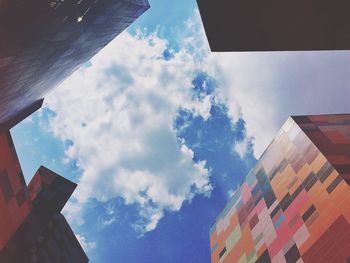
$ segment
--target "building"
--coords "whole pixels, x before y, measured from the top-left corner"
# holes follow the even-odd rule
[[[21,263],[25,262],[48,263],[82,263],[89,261],[78,241],[61,212],[61,211],[76,187],[76,184],[67,180],[44,167],[40,167],[28,186],[26,185],[11,137],[10,131],[0,133],[0,150],[1,154],[0,163],[0,212],[1,216],[0,225],[0,263]]]
[[[12,126],[41,107],[42,101],[46,93],[56,86],[83,64],[87,61],[125,29],[138,17],[149,8],[148,0],[75,0],[71,1],[57,0],[44,1],[40,0],[0,0],[0,129],[5,130]]]
[[[250,1],[244,0],[223,0],[219,1],[205,0],[197,0],[200,12],[208,40],[212,51],[277,51],[310,50],[350,50],[350,18],[348,14],[350,9],[350,2],[346,0],[335,0],[331,1],[325,0],[287,0],[283,1],[275,0]]]
[[[325,263],[350,262],[350,115],[321,115],[319,116],[301,116],[289,118],[270,145],[262,155],[257,164],[247,176],[245,181],[236,191],[211,228],[210,233],[211,256],[212,262],[272,262]]]

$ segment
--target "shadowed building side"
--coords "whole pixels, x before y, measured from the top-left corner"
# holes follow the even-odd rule
[[[293,120],[297,123],[300,128],[317,147],[337,171],[344,180],[350,185],[350,138],[349,140],[350,132],[350,115],[346,114],[328,115],[304,116],[292,116]]]
[[[44,220],[40,217],[40,213],[33,211],[24,223],[17,231],[4,250],[0,254],[0,262],[7,263],[21,263],[25,262],[32,263],[85,263],[89,261],[81,246],[65,218],[61,213],[54,213],[51,217]]]
[[[309,50],[350,50],[350,44],[350,2],[346,0],[287,0],[283,1],[275,0],[264,0],[260,1],[244,0],[220,0],[216,1],[208,0],[197,0],[198,5],[208,40],[212,51],[286,51]]]

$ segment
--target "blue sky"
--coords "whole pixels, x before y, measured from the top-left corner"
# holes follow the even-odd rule
[[[125,32],[46,98],[44,109],[36,113],[13,129],[12,134],[27,182],[41,164],[80,184],[64,211],[92,262],[210,262],[209,228],[227,201],[230,194],[242,180],[287,117],[292,114],[348,112],[347,99],[350,95],[346,85],[350,82],[348,68],[337,66],[349,63],[349,53],[345,52],[267,53],[211,54],[196,9],[196,2],[188,0],[152,0],[150,9]],[[298,99],[290,100],[292,91]],[[332,85],[333,92],[324,87]]]

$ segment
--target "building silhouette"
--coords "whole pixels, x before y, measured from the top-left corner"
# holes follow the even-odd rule
[[[218,1],[206,0],[197,0],[201,16],[209,43],[212,51],[278,51],[311,50],[350,50],[350,18],[348,14],[350,10],[350,2],[346,0],[287,0],[283,1],[275,0],[252,1],[240,0],[222,0]]]
[[[320,115],[316,116],[298,116],[289,118],[240,187],[236,191],[211,228],[210,233],[211,256],[212,262],[281,262],[328,263],[349,262],[350,256],[350,115]]]

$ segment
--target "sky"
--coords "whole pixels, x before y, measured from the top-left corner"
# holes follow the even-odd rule
[[[234,192],[289,115],[349,112],[348,100],[350,91],[347,87],[350,81],[350,52],[293,52],[211,53],[203,29],[195,0],[152,0],[150,9],[123,33],[45,98],[44,107],[11,130],[27,183],[41,164],[80,184],[63,211],[92,262],[210,262],[209,228]]]

